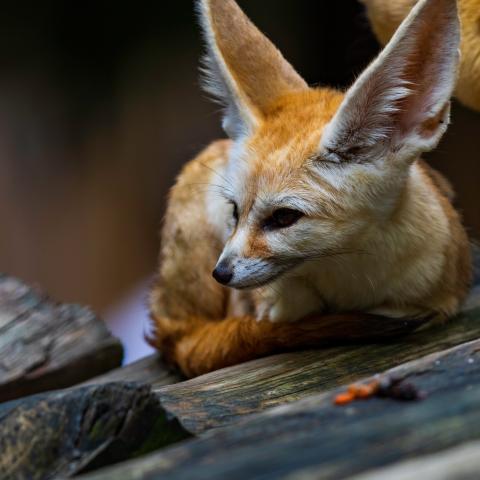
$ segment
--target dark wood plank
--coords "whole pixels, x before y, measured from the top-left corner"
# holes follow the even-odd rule
[[[387,343],[329,348],[272,356],[214,372],[192,380],[155,389],[166,411],[177,417],[185,428],[196,435],[212,428],[222,427],[234,422],[248,414],[259,412],[275,406],[290,403],[310,395],[322,392],[393,367],[436,351],[443,350],[480,337],[480,291],[470,297],[467,309],[458,318],[447,325],[439,326]]]
[[[75,384],[119,366],[122,360],[123,350],[120,342],[111,335],[102,322],[89,309],[76,305],[59,304],[17,280],[0,274],[0,402],[43,391],[65,387]]]
[[[140,478],[147,480],[156,478],[209,480],[224,479],[300,479],[304,478],[327,479],[344,478],[413,458],[442,451],[466,442],[480,440],[480,339],[444,352],[433,354],[389,371],[386,375],[404,379],[426,394],[426,400],[408,402],[389,399],[374,398],[343,407],[333,406],[333,399],[338,390],[322,394],[251,417],[228,428],[212,431],[200,438],[124,464],[97,472],[83,478],[91,480],[104,479],[128,480]]]
[[[175,420],[167,419],[157,399],[148,387],[134,384],[119,383],[106,385],[84,387],[65,391],[38,395],[0,405],[0,477],[4,480],[31,480],[69,477],[81,471],[86,471],[149,452],[188,436]]]
[[[185,379],[178,372],[174,371],[162,362],[160,355],[154,354],[124,367],[113,370],[103,375],[91,379],[84,383],[84,385],[106,384],[112,382],[136,382],[148,384],[156,388],[180,382]]]

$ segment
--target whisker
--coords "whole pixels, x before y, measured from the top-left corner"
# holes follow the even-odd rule
[[[371,253],[364,250],[349,250],[325,251],[314,252],[310,253],[302,258],[311,259],[329,258],[347,255],[357,255],[355,254],[364,255],[372,255]]]
[[[224,186],[208,183],[194,183],[186,185],[189,187],[199,187],[197,193],[205,193],[209,191],[216,193],[226,200],[230,200],[233,196],[233,192],[229,189]]]
[[[275,295],[279,297],[281,296],[280,291],[275,288],[272,284],[267,284],[266,287],[271,290],[274,294],[277,294]]]
[[[201,162],[200,161],[200,165],[214,173],[216,175],[223,180],[232,187],[231,182],[224,176],[218,172],[213,168]]]

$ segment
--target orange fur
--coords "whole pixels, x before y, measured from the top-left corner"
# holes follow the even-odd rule
[[[257,108],[261,110],[265,107],[265,100],[276,96],[281,92],[288,92],[307,88],[306,83],[288,63],[284,62],[280,52],[253,25],[233,0],[211,0],[206,3],[210,11],[209,16],[213,33],[218,49],[222,52],[227,68],[235,65],[234,74],[234,80],[239,86],[238,92],[244,97],[251,108]],[[244,62],[238,63],[237,58],[245,52],[255,52],[262,52],[261,56],[244,56]],[[279,75],[278,66],[281,62],[282,71]],[[221,35],[224,31],[229,31],[229,35]],[[261,82],[265,78],[269,78],[269,82]]]
[[[341,340],[363,340],[399,334],[432,319],[443,320],[455,314],[468,291],[471,274],[468,237],[451,202],[454,193],[446,180],[417,157],[420,152],[433,148],[447,126],[451,83],[439,84],[443,97],[431,106],[429,61],[433,70],[443,68],[447,79],[454,76],[455,48],[445,52],[445,65],[435,46],[439,36],[448,35],[453,46],[456,36],[453,0],[425,0],[418,14],[432,19],[431,25],[413,17],[406,25],[406,39],[415,34],[414,48],[399,35],[393,47],[406,57],[402,81],[419,80],[417,95],[397,100],[403,106],[357,127],[373,103],[368,89],[378,81],[385,88],[384,70],[389,67],[389,51],[368,69],[347,94],[324,88],[310,90],[272,44],[250,23],[233,0],[202,0],[200,6],[210,52],[223,83],[212,88],[227,99],[226,126],[234,139],[215,142],[184,168],[171,191],[163,229],[159,273],[150,301],[154,329],[151,342],[189,377],[275,352],[327,344]],[[386,151],[373,163],[376,144],[371,145],[367,161],[354,161],[366,148],[361,144],[339,153],[347,158],[338,163],[323,160],[337,148],[347,148],[357,132],[393,118],[400,126],[398,135],[405,135],[405,142],[398,148],[386,141]],[[287,201],[306,210],[304,216],[291,230],[270,232],[262,222]],[[238,260],[235,290],[222,286],[210,275],[218,259]],[[348,133],[340,146],[327,150],[324,143],[343,128]],[[223,194],[238,205],[238,224],[233,224],[233,207],[221,198]],[[402,89],[392,90],[395,95],[406,95]],[[421,110],[424,103],[430,107],[426,113]],[[416,106],[418,97],[428,99]],[[383,93],[375,91],[375,101]]]
[[[179,367],[184,374],[190,377],[197,376],[215,370],[275,353],[310,347],[329,346],[338,343],[355,343],[365,341],[378,341],[407,334],[422,325],[423,321],[411,321],[403,324],[367,314],[331,314],[311,317],[305,322],[275,324],[268,322],[258,322],[254,317],[228,317],[214,322],[202,317],[184,317],[180,320],[154,316],[155,330],[151,343],[162,351],[165,359],[171,364]]]

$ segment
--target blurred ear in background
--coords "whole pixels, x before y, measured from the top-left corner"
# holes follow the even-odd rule
[[[41,2],[11,2],[0,7],[0,270],[40,286],[58,299],[89,304],[99,311],[122,336],[136,339],[127,349],[127,361],[142,355],[142,332],[147,328],[144,295],[157,264],[158,230],[169,186],[182,165],[221,133],[218,107],[208,101],[198,87],[198,60],[203,49],[191,0],[165,2],[141,0],[134,3],[106,1],[74,2],[45,0]],[[272,38],[288,59],[309,83],[346,88],[379,50],[362,5],[355,0],[321,2],[286,0],[243,0],[238,1],[256,24]],[[480,115],[455,104],[452,125],[440,147],[429,158],[433,165],[446,173],[458,191],[458,202],[473,233],[480,234],[478,179],[480,175]]]

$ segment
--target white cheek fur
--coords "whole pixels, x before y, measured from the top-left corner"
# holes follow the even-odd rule
[[[235,261],[234,276],[232,286],[242,287],[243,286],[255,286],[256,284],[260,284],[271,276],[274,271],[273,266],[268,262],[262,259],[250,259],[242,258]]]

